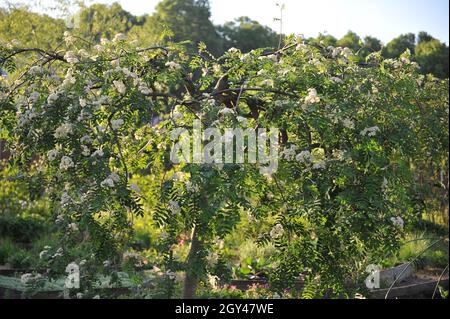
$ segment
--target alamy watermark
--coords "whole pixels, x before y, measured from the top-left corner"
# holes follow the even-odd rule
[[[170,136],[174,144],[171,150],[170,159],[174,164],[188,163],[201,164],[242,164],[246,163],[259,165],[261,174],[274,174],[278,168],[279,152],[279,131],[276,127],[269,130],[262,128],[255,129],[249,128],[244,129],[240,128],[227,128],[223,130],[212,127],[202,130],[202,124],[200,120],[194,120],[191,134],[186,128],[178,128],[172,131]]]

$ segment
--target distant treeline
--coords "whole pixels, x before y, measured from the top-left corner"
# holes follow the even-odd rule
[[[268,27],[246,17],[241,17],[221,25],[214,25],[211,19],[209,0],[162,0],[157,6],[154,14],[150,15],[135,16],[124,10],[117,2],[111,5],[95,4],[88,7],[84,6],[73,19],[76,26],[73,33],[93,43],[99,42],[101,38],[111,38],[118,33],[124,33],[136,40],[143,46],[147,45],[162,44],[166,41],[189,41],[194,48],[199,42],[204,42],[212,53],[220,54],[234,46],[244,52],[263,47],[278,47],[280,35]],[[338,39],[330,35],[320,34],[315,38],[306,39],[311,42],[320,42],[324,45],[348,47],[354,50],[362,60],[372,52],[381,51],[385,58],[396,58],[408,48],[420,66],[423,73],[431,73],[440,78],[449,78],[449,47],[426,32],[403,34],[386,44],[371,36],[362,38],[350,30],[343,38]],[[0,40],[4,41],[19,40],[23,46],[55,49],[63,40],[63,34],[67,29],[67,21],[32,12],[24,7],[0,8]]]

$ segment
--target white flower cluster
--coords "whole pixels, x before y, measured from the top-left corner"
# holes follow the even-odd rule
[[[63,255],[63,250],[60,246],[60,248],[58,248],[54,255],[50,258],[54,259],[60,257],[64,256]]]
[[[63,87],[67,87],[71,85],[76,83],[76,79],[73,75],[73,73],[72,69],[68,69],[68,70],[63,81],[62,86]]]
[[[346,156],[346,152],[341,150],[333,150],[332,153],[333,158],[336,160],[340,161],[344,160],[345,156]]]
[[[64,171],[75,166],[73,161],[70,157],[66,156],[63,156],[60,163],[60,169]]]
[[[124,120],[122,119],[119,119],[111,121],[111,126],[113,130],[117,130],[121,128],[120,127],[124,124]]]
[[[266,79],[260,82],[260,86],[265,87],[274,87],[274,81],[271,79]]]
[[[355,128],[355,124],[352,120],[348,118],[345,118],[342,120],[341,121],[344,127],[349,129],[353,129]]]
[[[235,111],[233,109],[229,108],[225,108],[221,109],[218,113],[220,115],[226,116],[227,115],[231,115],[235,114]]]
[[[321,97],[317,96],[317,92],[316,89],[312,88],[308,89],[308,94],[305,98],[304,103],[308,105],[318,103],[320,102],[320,98]]]
[[[92,153],[91,157],[99,157],[99,158],[104,156],[104,153],[102,149],[99,149],[97,150],[93,153]]]
[[[318,170],[322,170],[326,168],[326,162],[324,160],[320,160],[316,162],[315,162],[312,167],[313,169]]]
[[[283,151],[283,156],[286,160],[291,161],[296,157],[298,148],[296,145],[291,145],[291,146]]]
[[[181,69],[181,65],[173,61],[170,61],[168,62],[164,65],[168,67],[172,70],[177,70]]]
[[[374,127],[365,128],[364,130],[359,133],[363,136],[367,136],[371,137],[376,136],[377,133],[381,131],[380,130],[378,126],[374,126]]]
[[[37,113],[33,110],[26,110],[23,114],[19,112],[17,114],[17,125],[20,127],[22,127],[26,125],[31,122],[35,117],[36,119]]]
[[[311,151],[306,150],[301,152],[296,156],[296,160],[300,163],[307,163],[312,161],[313,159],[313,155],[309,152]]]
[[[339,56],[341,56],[346,59],[353,55],[353,54],[352,50],[346,47],[344,47],[346,48],[329,46],[327,49],[331,52],[333,58],[335,58]]]
[[[194,193],[199,191],[199,186],[194,183],[190,181],[187,181],[185,184],[186,190],[191,193]]]
[[[173,213],[171,214],[178,215],[181,211],[181,209],[178,202],[176,201],[170,200],[169,203],[169,210]]]
[[[113,84],[118,93],[123,94],[127,93],[126,92],[126,87],[124,83],[122,82],[124,81],[119,80],[117,81],[113,81]]]
[[[113,40],[113,42],[125,41],[127,40],[127,36],[126,35],[122,33],[117,33],[119,34],[116,34]]]
[[[391,221],[394,225],[394,226],[398,227],[402,229],[404,228],[404,222],[402,218],[400,217],[391,217]]]
[[[77,224],[75,223],[70,223],[67,227],[69,232],[77,232],[79,229]]]
[[[73,128],[71,124],[69,123],[65,123],[63,124],[55,130],[54,137],[58,139],[64,139],[68,137],[68,135],[73,133]]]
[[[67,51],[65,55],[64,54],[64,58],[68,63],[73,64],[78,63],[79,61],[78,57],[76,55],[73,51]]]
[[[337,77],[331,77],[330,80],[336,83],[341,84],[344,82],[341,78]]]
[[[87,136],[83,136],[80,140],[81,143],[86,145],[87,144],[91,144],[92,142],[92,138],[90,136],[86,135]]]
[[[57,101],[59,97],[58,93],[52,93],[47,97],[47,101],[48,105],[52,105]]]
[[[120,177],[117,173],[113,172],[106,178],[106,179],[101,182],[101,187],[108,188],[112,188],[116,185],[114,184],[117,183],[120,181]]]
[[[270,232],[270,236],[274,239],[278,239],[282,237],[284,233],[284,229],[282,225],[281,224],[277,224],[272,228]]]
[[[73,36],[72,35],[69,31],[65,31],[64,34],[64,40],[67,46],[68,46],[72,45],[75,41],[75,37]]]
[[[45,246],[43,252],[42,250],[39,254],[39,258],[42,259],[46,258],[48,255],[48,253],[51,248],[50,246]]]
[[[63,192],[63,194],[62,194],[60,203],[62,207],[66,206],[68,204],[72,201],[72,198],[68,194],[67,192]]]

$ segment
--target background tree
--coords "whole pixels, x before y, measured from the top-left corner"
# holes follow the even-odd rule
[[[83,7],[79,13],[80,23],[78,28],[76,29],[83,38],[91,39],[93,41],[98,42],[103,37],[109,38],[118,33],[127,33],[135,26],[139,26],[143,25],[145,21],[145,17],[137,17],[126,11],[118,3],[114,3],[110,6],[102,4],[94,4],[88,7]]]
[[[221,35],[224,43],[223,46],[225,50],[235,46],[243,52],[248,52],[254,49],[265,47],[277,47],[279,38],[276,32],[266,26],[261,25],[259,22],[252,20],[248,17],[240,17],[231,22],[227,22],[222,26],[218,26],[218,31]]]
[[[337,39],[333,36],[328,34],[320,33],[319,34],[316,38],[311,38],[310,37],[309,42],[314,43],[320,43],[325,46],[327,47],[330,46],[336,46],[337,42]]]
[[[415,48],[415,34],[411,33],[406,33],[408,34],[403,34],[389,42],[386,46],[383,51],[383,55],[388,58],[397,58],[404,52],[408,49],[414,54]]]
[[[419,64],[421,68],[421,72],[426,74],[431,73],[438,77],[443,78],[448,78],[449,74],[449,47],[443,43],[438,40],[431,37],[431,40],[427,41],[421,40],[415,48],[415,58]]]
[[[422,43],[423,42],[427,42],[435,39],[434,38],[434,37],[427,33],[428,32],[422,31],[420,32],[419,33],[417,38],[418,40],[418,44]]]
[[[352,31],[348,31],[348,32],[344,37],[337,41],[337,46],[343,47],[347,47],[351,49],[356,52],[357,51],[362,47],[362,41],[360,37],[354,32]]]
[[[204,42],[212,53],[220,53],[222,48],[219,36],[213,24],[210,19],[211,16],[209,2],[206,0],[162,0],[156,7],[156,11],[154,15],[148,18],[144,26],[145,29],[151,32],[153,37],[167,31],[168,28],[172,33],[171,41],[178,42],[189,40],[192,41],[192,47],[196,47],[197,43]]]
[[[364,46],[361,51],[361,55],[365,57],[370,54],[374,52],[377,52],[382,50],[382,44],[381,40],[371,36],[366,36],[364,39]]]
[[[62,41],[65,25],[63,20],[53,18],[49,16],[31,12],[27,8],[13,8],[9,10],[0,8],[0,39],[7,42],[14,40],[18,40],[22,46],[31,47],[50,48],[55,46]]]

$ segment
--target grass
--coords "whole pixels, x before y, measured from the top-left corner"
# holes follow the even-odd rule
[[[422,269],[427,267],[440,268],[445,268],[449,261],[449,253],[448,242],[442,237],[430,232],[420,231],[422,232],[414,232],[407,235],[397,255],[387,260],[385,266],[394,266],[401,263],[413,261],[418,255],[419,257],[415,263],[416,269]],[[435,245],[435,241],[439,241]]]

